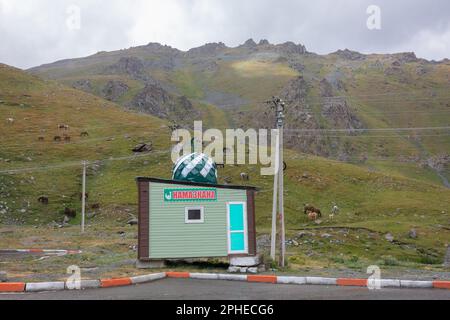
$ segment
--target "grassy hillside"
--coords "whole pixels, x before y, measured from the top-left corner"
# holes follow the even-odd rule
[[[143,158],[116,160],[122,166],[133,163],[135,175],[156,172],[164,167],[159,161],[159,153],[167,150],[170,140],[169,130],[163,121],[148,115],[126,112],[114,104],[94,96],[72,89],[51,81],[44,81],[2,64],[0,71],[0,112],[1,118],[0,133],[2,137],[0,154],[1,186],[3,206],[10,208],[0,216],[3,223],[20,222],[47,222],[60,217],[65,207],[78,208],[82,160],[105,160],[94,165],[89,172],[89,184],[94,186],[97,178],[114,179],[116,173],[113,158],[133,156],[132,148],[137,144],[151,142],[156,154]],[[49,206],[38,204],[38,198],[43,195],[49,197]],[[59,124],[69,125],[69,131],[58,129]],[[6,171],[19,169],[18,173],[10,174]],[[62,137],[62,141],[53,141],[56,136]],[[91,194],[91,203],[96,200],[95,194]],[[70,142],[64,140],[64,135],[70,136]],[[81,132],[87,132],[89,136],[82,137]],[[13,123],[6,122],[8,118],[14,119]],[[29,172],[25,168],[33,168]]]
[[[88,223],[94,225],[92,232],[123,224],[129,213],[136,214],[137,193],[134,178],[140,176],[170,177],[171,167],[169,158],[170,136],[165,122],[152,116],[125,111],[117,105],[95,96],[78,91],[52,81],[44,81],[16,69],[0,65],[0,133],[2,137],[0,155],[0,221],[1,225],[20,225],[39,226],[44,229],[51,220],[62,221],[65,206],[79,211],[80,203],[81,160],[91,160],[88,170]],[[289,262],[294,269],[303,266],[343,266],[361,268],[372,261],[389,265],[435,267],[442,261],[445,249],[450,240],[450,191],[436,184],[408,178],[394,171],[386,174],[358,166],[287,150],[285,155],[288,166],[286,173],[286,210]],[[257,229],[263,251],[270,225],[272,177],[259,176],[259,167],[243,166],[228,166],[219,172],[221,183],[226,178],[237,184],[242,184],[239,173],[246,172],[250,175],[250,184],[260,187],[257,199]],[[320,224],[309,222],[302,212],[303,203],[310,203],[321,208],[324,214]],[[132,149],[138,142],[153,142],[154,151],[143,157],[133,157]],[[328,215],[333,202],[337,203],[342,211],[332,221]],[[71,142],[54,142],[53,137],[65,135],[71,136]],[[38,198],[44,195],[49,198],[49,205],[39,203]],[[57,129],[60,123],[71,127],[67,132]],[[417,232],[417,238],[411,238],[407,235],[413,227]],[[396,241],[390,242],[384,238],[390,232]],[[80,137],[81,132],[88,132],[90,137]],[[79,223],[79,215],[71,224]],[[220,116],[210,121],[222,121]],[[14,118],[11,124],[7,118]],[[81,245],[81,240],[73,240]]]

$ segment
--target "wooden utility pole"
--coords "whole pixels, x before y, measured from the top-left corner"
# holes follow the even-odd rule
[[[86,196],[86,171],[87,161],[84,161],[82,162],[83,166],[82,185],[82,207],[81,226],[81,233],[84,233],[85,229],[85,216]]]
[[[273,208],[272,217],[272,227],[271,250],[271,257],[275,259],[276,235],[276,224],[277,194],[278,196],[278,215],[280,222],[280,248],[279,265],[284,268],[285,264],[285,232],[284,209],[284,170],[283,143],[284,115],[285,103],[280,98],[274,97],[270,102],[276,113],[276,126],[278,130],[277,141],[277,148],[276,152],[277,156],[277,166],[278,171],[275,173],[274,180]]]

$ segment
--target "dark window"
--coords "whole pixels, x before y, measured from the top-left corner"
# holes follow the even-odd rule
[[[188,220],[200,220],[202,219],[201,214],[201,210],[199,209],[190,209],[188,212]]]
[[[203,223],[204,221],[204,208],[202,207],[186,207],[185,210],[185,223]]]

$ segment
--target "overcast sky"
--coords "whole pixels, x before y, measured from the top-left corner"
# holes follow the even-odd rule
[[[389,53],[403,51],[414,51],[419,57],[438,60],[450,57],[450,1],[446,0],[254,0],[49,0],[0,0],[0,62],[23,68],[27,68],[61,59],[85,56],[104,50],[110,51],[153,42],[159,42],[184,50],[210,42],[223,42],[230,46],[235,46],[252,37],[255,41],[266,39],[273,43],[288,41],[305,44],[310,52],[327,53],[346,48],[368,53]],[[368,30],[367,21],[372,15],[367,13],[367,9],[371,4],[380,7],[381,29]]]

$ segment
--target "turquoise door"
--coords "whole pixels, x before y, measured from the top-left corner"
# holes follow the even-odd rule
[[[233,254],[238,253],[247,253],[247,241],[246,220],[246,216],[245,203],[228,203],[228,231],[229,249],[229,253]]]

